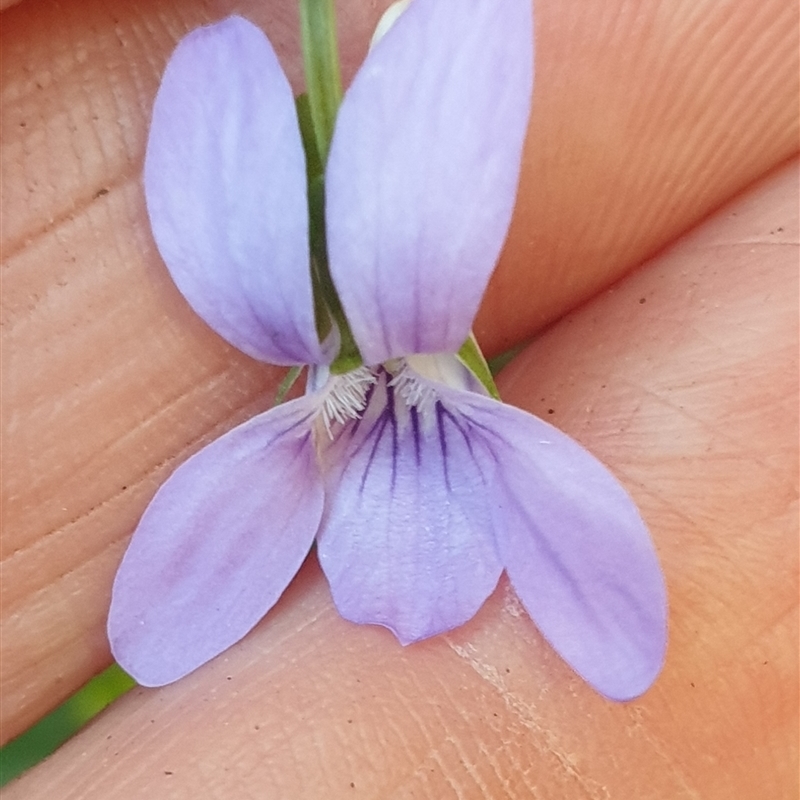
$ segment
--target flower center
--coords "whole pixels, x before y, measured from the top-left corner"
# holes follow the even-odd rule
[[[372,369],[363,366],[338,376],[330,380],[327,389],[327,393],[322,408],[322,418],[329,437],[333,438],[332,427],[335,423],[343,424],[352,419],[360,418],[368,402],[370,390],[377,381],[377,375]]]
[[[438,398],[435,390],[429,381],[421,379],[410,367],[405,359],[394,359],[376,367],[362,367],[334,377],[328,381],[321,414],[325,429],[330,439],[335,438],[336,429],[349,421],[363,419],[375,393],[375,403],[383,406],[391,406],[391,413],[406,418],[409,409],[415,409],[421,419],[426,419],[433,411]]]
[[[420,380],[418,376],[411,370],[405,360],[401,360],[396,369],[392,372],[387,369],[392,376],[387,385],[394,388],[396,396],[405,402],[406,407],[414,407],[424,417],[433,409],[438,398],[436,392],[428,382]]]

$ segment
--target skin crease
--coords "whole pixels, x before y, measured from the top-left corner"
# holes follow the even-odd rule
[[[313,555],[272,614],[243,642],[185,680],[161,690],[135,690],[47,762],[5,790],[7,797],[317,797],[790,798],[797,793],[797,162],[784,163],[797,149],[796,7],[786,2],[537,3],[537,84],[515,221],[475,329],[491,353],[521,341],[574,308],[519,355],[499,380],[504,399],[543,416],[576,437],[614,470],[640,505],[660,553],[670,593],[670,646],[664,673],[644,699],[612,705],[593,693],[547,648],[504,581],[473,622],[448,635],[403,650],[386,631],[349,625],[337,616]],[[281,372],[238,354],[207,329],[183,302],[155,252],[144,211],[140,174],[150,108],[166,58],[183,32],[237,10],[267,30],[297,88],[300,84],[295,10],[288,3],[25,1],[2,12],[3,340],[2,737],[16,735],[109,662],[104,623],[112,578],[133,526],[158,485],[188,454],[270,403]],[[355,0],[338,4],[346,75],[352,75],[383,5]]]

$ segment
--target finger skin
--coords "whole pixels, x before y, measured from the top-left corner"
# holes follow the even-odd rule
[[[326,797],[421,798],[720,798],[791,797],[797,774],[797,317],[796,162],[758,185],[627,279],[557,324],[521,354],[500,379],[505,399],[556,422],[611,466],[638,502],[662,560],[670,595],[670,643],[665,670],[649,692],[629,705],[606,702],[572,674],[541,639],[505,580],[473,621],[454,632],[404,649],[384,629],[350,625],[338,616],[313,556],[275,610],[243,642],[178,684],[154,691],[137,689],[8,791],[7,799],[59,796],[69,800],[115,797]]]
[[[798,6],[780,0],[770,3],[629,3],[595,4],[537,2],[536,89],[518,202],[501,267],[496,271],[474,329],[489,351],[506,349],[608,285],[798,149]]]
[[[2,125],[4,414],[2,581],[2,741],[16,735],[109,662],[104,626],[111,582],[128,537],[148,501],[172,469],[203,444],[269,404],[280,373],[234,352],[195,318],[172,284],[154,248],[144,212],[140,175],[150,109],[164,64],[177,39],[187,30],[237,9],[265,28],[298,89],[300,77],[295,11],[283,3],[214,4],[213,10],[184,0],[169,2],[29,1],[3,11],[2,39],[4,82]],[[796,76],[791,7],[780,1],[727,4],[684,2],[665,17],[659,3],[640,3],[631,17],[622,2],[586,10],[584,3],[537,4],[537,86],[516,220],[477,328],[491,351],[517,341],[603,286],[789,153],[796,145],[794,108]],[[353,75],[381,7],[353,0],[340,8],[345,75]],[[688,33],[698,28],[711,43]]]

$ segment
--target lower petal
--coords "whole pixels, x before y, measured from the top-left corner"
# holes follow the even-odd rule
[[[341,428],[325,454],[328,503],[318,541],[319,558],[341,615],[355,622],[380,624],[392,630],[403,645],[455,628],[471,618],[494,588],[502,570],[493,542],[486,488],[460,421],[440,404],[420,409],[407,405],[383,373],[374,387],[364,417]]]
[[[257,417],[221,437],[181,465],[156,494],[134,534],[115,579],[108,627],[113,656],[141,685],[156,686],[172,682],[200,666],[242,638],[275,603],[306,557],[318,527],[323,505],[323,490],[311,434],[311,419],[316,409],[314,398],[300,398]]]
[[[642,694],[652,683],[662,667],[666,645],[666,588],[653,543],[633,501],[614,477],[598,460],[568,436],[528,413],[474,395],[466,397],[470,407],[462,409],[470,424],[487,473],[492,472],[493,513],[498,549],[515,590],[542,633],[565,660],[590,684],[611,699],[626,700]]]

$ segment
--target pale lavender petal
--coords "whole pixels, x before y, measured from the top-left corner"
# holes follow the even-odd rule
[[[616,479],[596,458],[560,431],[521,410],[473,395],[462,395],[461,411],[470,421],[475,450],[481,453],[486,475],[491,475],[494,518],[498,549],[515,590],[542,633],[565,660],[591,685],[611,699],[626,700],[642,694],[652,683],[663,665],[666,645],[666,587],[653,543],[634,503]]]
[[[143,685],[154,686],[170,683],[200,666],[242,638],[276,602],[309,551],[322,514],[323,492],[310,427],[316,399],[307,397],[284,404],[230,431],[184,463],[159,490],[136,529],[115,579],[108,628],[112,651],[119,664]]]
[[[533,39],[530,0],[414,0],[367,57],[340,107],[326,173],[327,229],[331,271],[356,340],[368,365],[411,353],[456,352],[464,342],[504,240],[514,204],[532,88]]]
[[[292,93],[267,37],[243,18],[231,17],[220,23],[193,31],[180,42],[168,64],[156,99],[146,154],[144,177],[147,206],[156,243],[178,287],[198,314],[223,337],[253,357],[279,364],[320,363],[324,360],[315,327],[309,264],[305,162]]]
[[[438,405],[422,412],[408,408],[394,386],[386,386],[385,374],[373,390],[364,419],[347,424],[325,454],[327,498],[325,515],[318,540],[318,554],[340,614],[353,622],[386,625],[404,645],[456,627],[471,619],[495,586],[502,570],[492,537],[486,489],[459,419]]]

